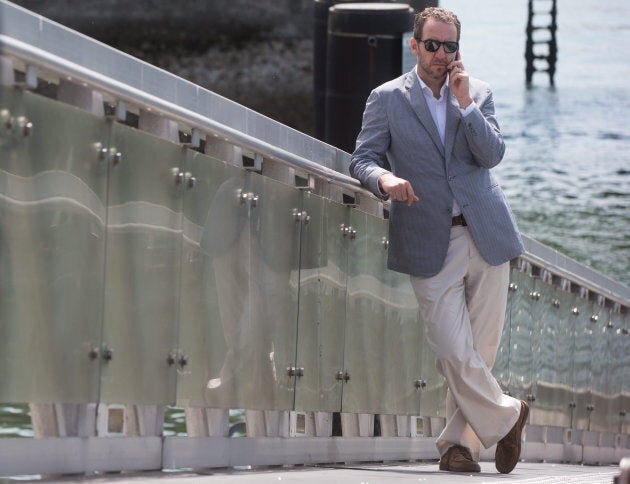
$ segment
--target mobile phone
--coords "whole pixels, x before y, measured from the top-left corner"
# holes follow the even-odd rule
[[[457,50],[455,54],[455,56],[453,60],[450,62],[453,62],[457,60],[459,60],[459,50]],[[449,74],[452,70],[452,68],[449,68],[448,70]]]

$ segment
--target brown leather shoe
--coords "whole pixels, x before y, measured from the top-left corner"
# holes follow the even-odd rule
[[[521,439],[522,431],[525,425],[529,412],[529,408],[526,402],[521,401],[521,411],[518,420],[508,434],[500,440],[497,444],[495,455],[495,465],[497,470],[501,473],[510,473],[517,464],[520,457],[521,449]]]
[[[470,451],[465,447],[458,445],[454,445],[445,452],[440,459],[439,465],[439,469],[444,471],[461,472],[480,472],[480,467],[478,463],[473,460]]]

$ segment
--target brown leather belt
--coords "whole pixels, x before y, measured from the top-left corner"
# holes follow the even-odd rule
[[[467,226],[467,223],[463,215],[462,214],[452,217],[452,226]]]

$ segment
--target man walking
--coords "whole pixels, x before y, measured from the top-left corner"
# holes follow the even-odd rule
[[[509,275],[509,260],[521,254],[523,247],[513,216],[501,189],[490,170],[502,160],[505,147],[495,115],[492,91],[486,83],[469,77],[459,53],[460,23],[455,14],[443,8],[426,8],[416,16],[410,47],[418,62],[412,71],[373,90],[366,103],[362,127],[351,162],[350,173],[380,198],[391,200],[388,268],[409,274],[426,325],[427,339],[436,357],[436,366],[448,383],[447,424],[436,443],[441,456],[439,469],[457,472],[479,472],[478,456],[480,444],[487,448],[497,443],[495,462],[499,472],[510,473],[520,458],[521,434],[528,415],[528,404],[503,394],[491,371],[499,345],[505,316]]]

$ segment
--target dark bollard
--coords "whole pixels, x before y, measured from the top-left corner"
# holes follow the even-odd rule
[[[360,129],[365,102],[371,90],[379,85],[400,75],[402,70],[402,36],[413,29],[414,10],[406,3],[351,3],[336,5],[330,8],[328,26],[326,76],[325,141],[330,144],[348,152],[353,152],[356,138]]]
[[[323,141],[325,137],[325,113],[326,91],[326,69],[327,47],[327,36],[329,9],[336,4],[356,2],[356,0],[315,0],[314,7],[314,22],[313,26],[314,40],[314,63],[313,68],[314,80],[315,137]],[[422,2],[425,0],[416,0],[416,2]],[[392,0],[392,4],[396,1]]]
[[[313,27],[314,41],[313,48],[314,62],[313,66],[314,84],[313,83],[314,93],[315,129],[315,137],[324,141],[325,125],[326,69],[327,35],[329,8],[338,3],[342,3],[343,0],[315,0],[314,7],[314,22]],[[345,0],[345,2],[349,2],[353,0]]]

